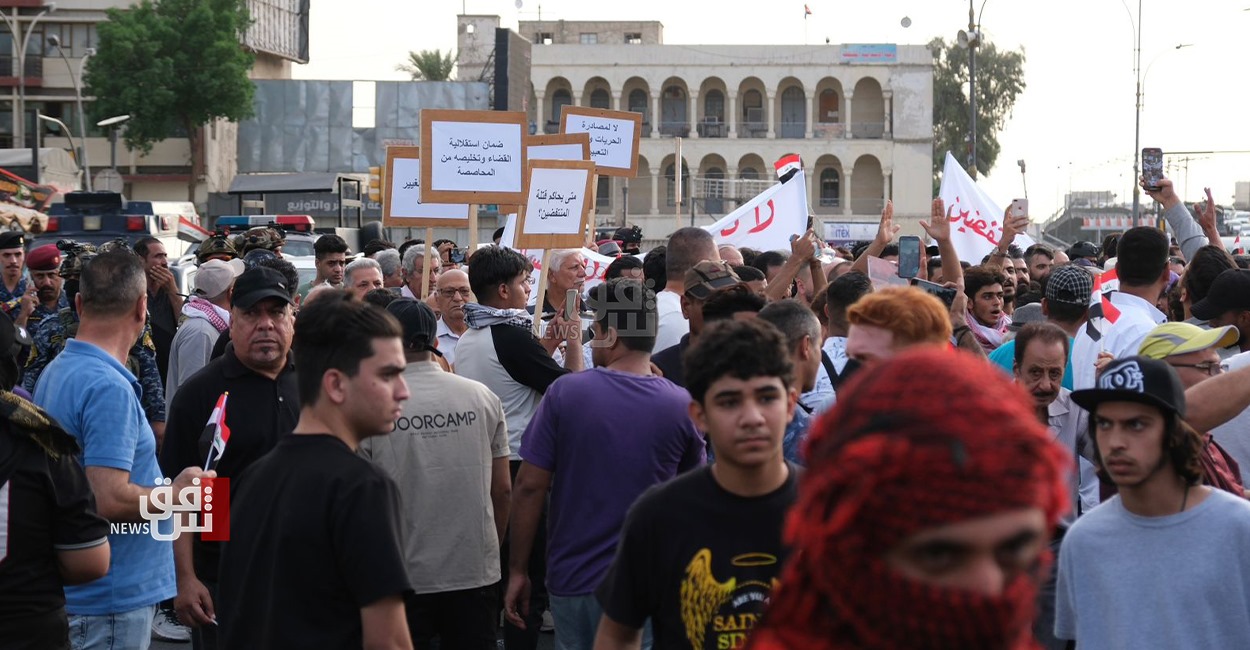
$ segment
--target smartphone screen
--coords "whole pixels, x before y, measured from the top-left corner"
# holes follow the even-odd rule
[[[455,248],[449,252],[449,262],[456,264],[460,264],[464,262],[465,256],[465,249]]]
[[[1154,191],[1159,190],[1159,182],[1163,177],[1163,151],[1159,148],[1144,148],[1142,151],[1142,173],[1145,178],[1147,189]]]
[[[920,238],[913,236],[902,236],[899,241],[899,249],[898,276],[902,278],[913,278],[918,275],[920,262],[921,245]]]
[[[937,297],[949,308],[952,304],[956,296],[956,289],[952,288],[948,288],[935,283],[917,279],[913,279],[912,284],[928,293]]]

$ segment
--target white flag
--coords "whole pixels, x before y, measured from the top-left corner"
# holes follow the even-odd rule
[[[705,227],[713,236],[717,244],[751,248],[759,251],[790,250],[790,237],[805,234],[808,215],[808,209],[805,173],[800,169],[786,182],[772,186],[736,210],[710,226]]]
[[[961,260],[976,265],[996,248],[1002,236],[1002,224],[1004,212],[973,180],[958,163],[951,153],[947,151],[940,193],[947,211],[947,216],[951,223],[951,236],[952,242]],[[1036,242],[1025,233],[1020,233],[1013,242],[1023,250]]]

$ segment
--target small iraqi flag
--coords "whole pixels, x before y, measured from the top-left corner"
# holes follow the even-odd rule
[[[208,451],[204,469],[206,471],[213,469],[224,454],[225,448],[230,436],[230,430],[226,422],[226,412],[228,396],[228,390],[220,396],[201,436],[200,440],[211,439],[211,444]]]
[[[786,182],[796,172],[801,169],[801,163],[800,156],[796,154],[791,154],[781,158],[775,162],[775,168],[777,175],[781,182]]]
[[[812,15],[812,12],[807,4],[805,4],[804,7],[804,11],[805,13],[804,18],[806,19],[807,16]]]

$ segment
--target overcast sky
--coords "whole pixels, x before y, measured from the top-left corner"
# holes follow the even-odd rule
[[[519,20],[549,20],[657,20],[663,23],[665,44],[763,44],[842,43],[926,43],[937,35],[951,40],[968,22],[968,3],[955,0],[880,0],[855,3],[807,0],[813,14],[804,21],[803,1],[779,0],[763,3],[734,0],[634,0],[616,3],[580,0],[526,0],[519,11],[515,0],[319,1],[311,4],[311,63],[294,67],[296,79],[401,80],[407,76],[394,70],[410,50],[455,48],[457,13],[499,15],[514,30]],[[1031,211],[1035,219],[1049,218],[1068,190],[1107,190],[1131,201],[1135,100],[1133,56],[1137,0],[987,0],[976,4],[985,36],[1000,47],[1025,49],[1026,88],[1000,138],[1003,148],[996,167],[983,175],[983,185],[1001,205],[1024,193],[1016,160],[1025,159]],[[1161,147],[1166,151],[1250,151],[1250,71],[1244,35],[1250,32],[1250,0],[1195,0],[1189,3],[1143,0],[1141,66],[1145,82],[1140,145]],[[1250,154],[1194,155],[1186,167],[1179,154],[1164,158],[1186,201],[1199,199],[1204,185],[1211,186],[1218,203],[1231,203],[1235,180],[1250,180]],[[907,179],[896,176],[894,182],[930,183],[929,177]]]

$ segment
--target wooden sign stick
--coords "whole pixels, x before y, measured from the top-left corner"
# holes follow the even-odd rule
[[[552,249],[546,249],[544,252],[539,278],[538,291],[536,298],[533,325],[533,332],[536,337],[542,337],[542,318],[544,314],[544,304],[547,285],[548,266],[549,266],[552,253]]]
[[[466,249],[466,258],[468,253],[475,249],[478,243],[479,232],[478,217],[478,206],[475,204],[469,204],[469,227],[468,236],[469,240]]]
[[[425,228],[425,249],[424,262],[420,287],[420,293],[416,297],[418,301],[424,301],[429,295],[429,285],[433,269],[432,264],[432,260],[434,252],[433,247],[433,235],[434,231],[432,227]]]

